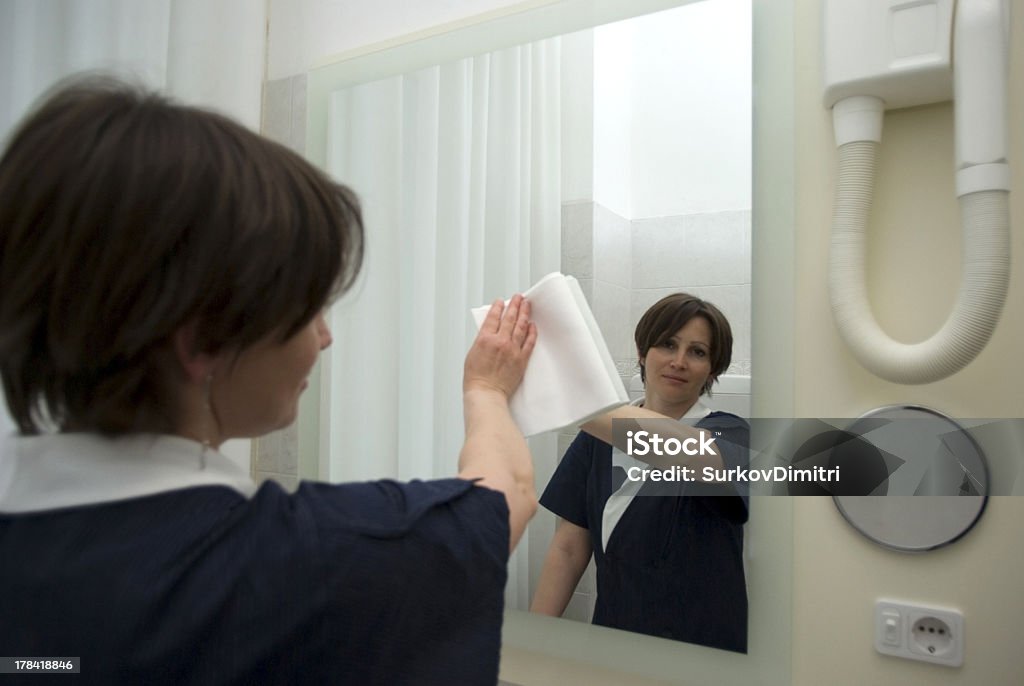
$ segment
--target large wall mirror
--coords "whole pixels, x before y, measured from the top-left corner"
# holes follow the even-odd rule
[[[324,65],[309,74],[308,155],[362,196],[368,232],[367,264],[356,288],[332,308],[335,341],[300,412],[300,475],[336,481],[452,475],[461,443],[461,363],[473,334],[468,308],[523,290],[549,271],[563,271],[580,279],[624,381],[638,394],[632,330],[640,314],[663,294],[686,289],[716,304],[729,317],[735,336],[732,366],[710,402],[745,416],[788,416],[787,315],[758,313],[786,300],[790,272],[792,150],[785,147],[792,116],[791,9],[788,2],[739,0],[609,2],[566,0],[521,8],[488,20]],[[693,683],[789,683],[791,515],[787,499],[763,497],[752,501],[744,554],[749,602],[749,652],[743,654],[589,625],[593,604],[593,570],[587,572],[562,620],[526,613],[556,524],[554,516],[541,510],[509,565],[505,644],[589,661],[648,676],[676,680],[684,667]],[[530,439],[541,492],[573,434],[571,430]],[[756,360],[769,356],[763,379]],[[767,272],[783,278],[757,280]]]

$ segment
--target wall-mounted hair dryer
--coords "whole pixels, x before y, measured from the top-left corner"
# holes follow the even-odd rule
[[[878,376],[897,383],[920,384],[938,381],[962,369],[985,347],[1001,314],[1009,281],[1009,189],[1007,110],[1009,0],[823,0],[825,104],[832,109],[839,164],[829,271],[831,307],[839,333],[861,364]],[[954,308],[941,329],[925,341],[911,345],[894,341],[879,327],[870,309],[865,278],[865,231],[873,193],[875,157],[881,137],[883,110],[951,100],[955,101],[956,188],[962,214],[963,273]]]

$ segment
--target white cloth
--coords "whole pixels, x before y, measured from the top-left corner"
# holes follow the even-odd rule
[[[602,549],[606,551],[611,534],[641,488],[643,481],[639,480],[633,481],[627,478],[615,492],[607,499],[602,515]],[[621,467],[628,472],[631,467],[650,468],[649,464],[637,460],[613,446],[612,451],[612,467]],[[679,420],[697,420],[706,417],[712,411],[698,399],[695,403]],[[642,406],[645,399],[641,398],[629,404],[636,406]]]
[[[576,280],[555,271],[544,277],[523,294],[531,302],[531,319],[538,327],[538,339],[521,385],[510,399],[510,412],[526,437],[582,422],[609,409],[628,402],[628,397],[600,330]],[[474,308],[472,312],[477,328],[481,327],[490,305]]]
[[[255,493],[256,487],[250,476],[239,466],[217,451],[208,448],[201,464],[202,444],[181,437],[149,434],[139,434],[116,438],[84,433],[73,433],[18,437],[6,437],[0,440],[0,513],[19,513],[48,510],[121,500],[198,486],[221,485],[231,488],[248,498]]]

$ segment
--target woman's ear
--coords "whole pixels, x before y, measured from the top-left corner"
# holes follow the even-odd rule
[[[175,358],[186,380],[190,382],[203,382],[212,375],[217,362],[217,357],[213,355],[199,351],[197,331],[197,323],[193,321],[182,326],[174,333],[172,342]]]

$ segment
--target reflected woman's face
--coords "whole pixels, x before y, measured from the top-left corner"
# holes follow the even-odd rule
[[[704,317],[696,316],[691,319],[661,345],[651,347],[641,362],[645,368],[645,407],[669,416],[680,417],[698,400],[711,373],[711,354],[712,338],[710,325]]]

